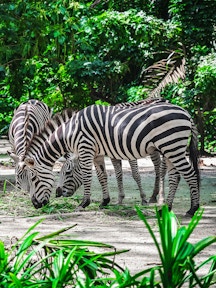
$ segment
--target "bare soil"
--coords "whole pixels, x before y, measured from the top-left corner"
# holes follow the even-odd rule
[[[83,191],[82,186],[73,198],[59,198],[52,200],[50,205],[49,210],[36,210],[32,207],[29,196],[15,190],[13,185],[14,181],[14,171],[11,165],[0,164],[0,239],[9,245],[13,237],[20,238],[40,217],[45,219],[40,225],[36,227],[36,231],[40,231],[42,234],[55,231],[73,224],[78,224],[71,231],[70,237],[77,239],[82,239],[102,242],[115,246],[118,250],[129,249],[130,251],[116,257],[117,263],[128,268],[132,274],[155,265],[159,263],[157,251],[152,239],[142,221],[138,219],[134,205],[139,205],[140,201],[139,194],[136,185],[133,180],[126,160],[124,163],[124,184],[126,196],[123,207],[115,205],[117,198],[117,187],[114,172],[109,160],[107,160],[107,168],[109,176],[109,187],[111,198],[111,203],[107,208],[102,210],[98,208],[101,195],[100,187],[94,172],[92,187],[92,203],[83,212],[75,212],[74,208],[81,199]],[[216,235],[216,174],[215,157],[210,160],[206,158],[201,164],[201,204],[204,209],[204,214],[202,219],[192,235],[190,241],[194,243],[210,235]],[[190,198],[188,186],[182,179],[175,198],[173,209],[178,218],[180,225],[187,225],[190,220],[184,216],[190,205]],[[144,188],[148,197],[151,195],[154,181],[154,174],[152,165],[147,158],[139,165]],[[147,216],[154,230],[157,231],[154,206],[141,208]],[[211,255],[216,255],[216,243],[199,255],[198,262],[203,261]],[[11,162],[4,159],[3,163]],[[167,190],[168,184],[166,179],[166,188]],[[7,185],[5,185],[5,179],[7,179]]]

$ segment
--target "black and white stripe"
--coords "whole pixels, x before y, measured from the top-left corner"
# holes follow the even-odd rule
[[[82,171],[80,165],[79,159],[74,157],[73,154],[67,153],[66,160],[61,169],[59,177],[59,180],[56,191],[56,196],[59,197],[61,196],[68,197],[72,196],[76,191],[83,183],[82,178]],[[125,196],[123,185],[123,180],[122,161],[115,159],[111,159],[114,169],[117,181],[118,189],[119,193],[118,194],[118,204],[122,204],[122,202]],[[142,188],[140,175],[138,169],[137,160],[129,160],[130,168],[131,166],[132,175],[138,186],[139,192],[140,190],[141,204],[143,205],[147,204],[146,196]],[[94,164],[97,172],[98,168],[97,167],[97,159],[98,158],[94,159]]]
[[[15,169],[16,185],[19,189],[25,190],[29,190],[27,178],[27,170],[22,168],[21,164],[25,155],[27,147],[31,141],[34,134],[40,132],[44,126],[46,121],[49,120],[52,114],[50,108],[44,103],[38,100],[32,99],[22,104],[14,111],[14,115],[9,128],[9,141],[12,146],[12,151],[8,152],[11,157],[16,163]]]
[[[72,196],[75,192],[82,184],[82,172],[80,166],[79,159],[75,159],[74,155],[70,153],[67,153],[65,162],[61,169],[60,174],[59,180],[56,191],[56,197],[64,196],[65,197]],[[160,169],[161,164],[161,160],[159,152],[155,151],[150,155],[154,165],[155,175],[155,183],[153,193],[150,199],[150,203],[157,203],[157,195],[159,194],[158,204],[162,204],[164,201],[164,179],[166,172],[166,165],[162,165],[161,170]],[[122,204],[122,202],[125,197],[124,189],[123,184],[123,176],[122,165],[121,160],[115,159],[111,159],[115,172],[119,192],[118,197],[118,204]],[[141,183],[141,178],[139,172],[137,160],[129,160],[133,178],[137,184],[140,194],[141,200],[141,204],[143,205],[147,204],[146,195],[143,190]],[[161,98],[149,98],[140,101],[132,102],[127,102],[114,105],[120,109],[136,107],[159,102],[165,102],[165,100]],[[97,172],[97,163],[95,163],[96,170]]]
[[[56,196],[59,197],[61,196],[68,197],[72,196],[76,191],[83,183],[82,178],[82,170],[81,170],[79,158],[75,158],[72,153],[67,153],[65,156],[66,160],[63,165],[60,172],[59,179],[57,186],[56,192]],[[153,193],[150,199],[150,203],[156,203],[158,194],[159,194],[158,204],[163,204],[165,200],[164,197],[164,180],[166,172],[166,165],[160,165],[162,164],[160,155],[158,151],[156,151],[150,155],[154,165],[155,175],[155,181],[154,186]],[[123,184],[123,180],[122,161],[115,159],[111,159],[114,169],[117,181],[118,189],[118,204],[122,204],[123,199],[125,198],[125,194]],[[129,160],[129,164],[131,168],[133,178],[137,184],[139,191],[142,205],[147,204],[146,195],[143,190],[141,182],[141,178],[139,172],[137,160]],[[97,158],[94,162],[97,172]]]
[[[113,106],[108,107],[93,105],[86,108],[74,114],[70,120],[59,127],[54,123],[49,123],[44,132],[34,138],[25,156],[25,162],[30,168],[32,174],[30,187],[33,205],[37,208],[48,202],[54,181],[54,177],[52,171],[52,167],[57,159],[66,152],[70,151],[79,157],[80,165],[82,173],[84,188],[84,195],[83,200],[80,206],[84,208],[90,203],[90,190],[92,174],[92,165],[96,157],[103,162],[99,167],[103,182],[103,198],[102,205],[106,205],[109,201],[109,194],[107,188],[107,181],[105,173],[105,167],[102,159],[106,155],[111,158],[132,160],[142,158],[152,153],[156,150],[160,152],[166,159],[169,171],[174,170],[181,174],[189,185],[191,197],[191,205],[190,209],[187,213],[192,216],[199,206],[199,177],[197,143],[197,131],[191,118],[185,110],[177,106],[167,103],[159,102],[148,105],[127,109],[119,109]],[[186,151],[189,139],[190,163],[186,157]]]

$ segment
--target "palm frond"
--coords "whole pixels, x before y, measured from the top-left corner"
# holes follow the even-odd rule
[[[184,79],[185,75],[185,60],[184,53],[180,52],[172,51],[173,52],[169,52],[168,58],[162,59],[145,69],[141,72],[142,83],[146,86],[150,87],[151,91],[149,97],[152,98],[156,98],[160,97],[160,94],[167,84],[173,83],[177,83],[180,79]]]

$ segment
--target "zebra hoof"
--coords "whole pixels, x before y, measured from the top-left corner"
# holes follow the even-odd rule
[[[104,201],[100,204],[100,208],[101,207],[107,206],[107,205],[110,201],[110,197],[109,197],[105,199],[102,200]]]
[[[148,206],[148,201],[146,199],[142,199],[141,204],[141,205],[146,206]]]
[[[83,200],[79,206],[77,207],[79,207],[82,208],[80,207],[84,208],[88,206],[89,206],[90,202],[90,200],[88,197],[87,199],[83,199]]]
[[[157,203],[157,198],[155,197],[151,197],[149,201],[150,205],[152,203]]]
[[[158,212],[159,216],[162,217],[162,209],[159,209]],[[172,209],[172,207],[168,207],[168,208],[169,213]]]
[[[190,218],[194,217],[192,216],[194,215],[189,214],[191,213],[186,212],[185,217]]]
[[[199,209],[199,205],[196,206],[191,208],[190,209],[190,210],[186,212],[185,216],[187,217],[191,217],[190,218],[194,216],[195,212]]]

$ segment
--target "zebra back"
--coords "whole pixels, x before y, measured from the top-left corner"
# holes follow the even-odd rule
[[[133,108],[141,106],[143,106],[155,103],[155,104],[160,102],[164,102],[168,103],[169,101],[165,99],[161,98],[152,98],[150,97],[145,99],[132,102],[124,102],[116,104],[115,107],[124,108],[122,109],[129,108]]]

